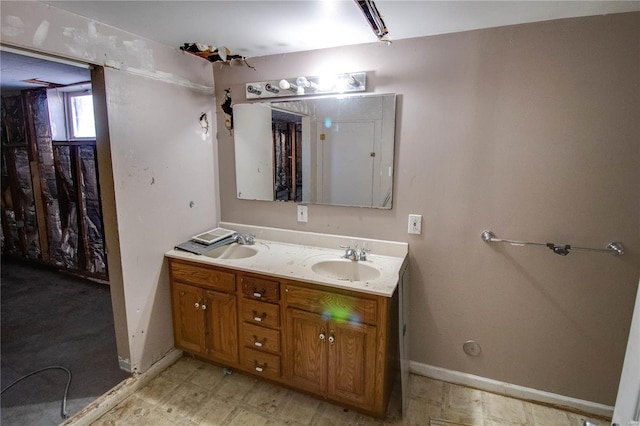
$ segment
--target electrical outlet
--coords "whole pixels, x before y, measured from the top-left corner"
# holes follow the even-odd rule
[[[297,208],[297,221],[300,222],[308,222],[308,209],[306,205],[298,205]]]
[[[414,214],[409,214],[408,225],[408,233],[411,234],[421,234],[421,227],[422,215]]]

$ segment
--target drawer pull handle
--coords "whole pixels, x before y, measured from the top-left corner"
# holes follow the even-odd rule
[[[258,312],[255,310],[253,310],[253,317],[254,321],[259,322],[261,322],[266,318],[267,314],[266,312],[262,312],[262,314],[258,315]]]
[[[262,372],[267,369],[268,366],[267,363],[261,364],[258,363],[258,361],[254,361],[255,371],[260,372]]]
[[[253,296],[257,298],[262,298],[266,292],[265,288],[259,291],[255,288],[253,290]]]
[[[260,341],[256,335],[253,336],[254,340],[254,346],[258,347],[262,347],[266,340],[266,338],[261,341]]]

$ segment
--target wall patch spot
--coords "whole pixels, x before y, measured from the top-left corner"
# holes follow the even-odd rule
[[[49,21],[43,20],[37,29],[33,37],[33,44],[36,46],[41,47],[46,39],[47,37],[50,25]]]
[[[24,24],[20,17],[9,15],[5,17],[5,25],[3,25],[1,31],[3,35],[10,37],[15,37],[23,33],[24,33]]]

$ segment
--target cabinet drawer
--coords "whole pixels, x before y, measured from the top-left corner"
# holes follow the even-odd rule
[[[378,320],[376,300],[355,297],[302,287],[291,285],[287,285],[285,289],[285,297],[287,306],[295,307],[323,315],[324,318],[338,320],[369,323],[375,324]]]
[[[251,276],[242,276],[241,278],[243,294],[247,297],[262,300],[273,302],[278,302],[280,298],[279,295],[279,282]]]
[[[244,346],[256,349],[279,353],[280,351],[280,331],[247,323],[243,323],[243,340]]]
[[[267,377],[273,377],[275,378],[280,377],[280,356],[266,353],[249,348],[243,348],[243,366],[255,374],[258,374]]]
[[[171,270],[171,275],[174,280],[206,286],[208,288],[229,292],[233,292],[236,288],[235,281],[235,274],[198,266],[194,266],[172,260],[170,264]]]
[[[270,327],[280,327],[280,314],[279,305],[276,305],[264,302],[252,300],[242,300],[242,316],[243,320],[249,323],[264,325]]]

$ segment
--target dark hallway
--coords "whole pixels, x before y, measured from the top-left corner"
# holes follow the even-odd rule
[[[1,274],[1,385],[3,389],[19,378],[33,371],[50,366],[60,366],[69,369],[73,373],[66,404],[68,415],[72,415],[130,375],[119,368],[114,329],[109,286],[59,272],[49,267],[40,266],[16,260],[3,258]],[[61,405],[68,376],[63,370],[57,369],[42,372],[27,378],[6,391],[1,398],[1,424],[6,425],[53,425],[61,423]]]

